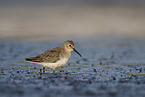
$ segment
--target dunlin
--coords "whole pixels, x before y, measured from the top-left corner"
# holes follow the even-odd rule
[[[80,54],[80,57],[82,57],[80,53],[76,50],[74,46],[74,42],[72,40],[69,40],[65,41],[62,45],[62,46],[50,49],[39,55],[31,58],[26,58],[25,60],[28,62],[39,64],[40,66],[53,69],[53,73],[55,73],[55,69],[58,67],[64,66],[67,62],[71,55],[71,51],[75,51],[79,56]]]

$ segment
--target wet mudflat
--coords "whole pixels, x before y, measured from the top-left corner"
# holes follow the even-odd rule
[[[36,41],[38,42],[30,41],[32,42],[24,41],[19,41],[1,40],[0,43],[0,96],[3,97],[38,97],[42,96],[53,97],[89,97],[87,96],[96,97],[96,96],[103,97],[141,97],[145,96],[145,91],[144,93],[145,87],[145,39],[141,38],[120,38],[102,38],[82,40],[74,40],[77,50],[81,53],[83,57],[81,58],[73,52],[71,57],[66,65],[62,67],[56,69],[56,74],[52,74],[52,70],[47,68],[44,74],[40,74],[40,70],[42,67],[36,64],[28,63],[25,62],[24,58],[28,57],[35,56],[53,47],[61,45],[64,41]]]

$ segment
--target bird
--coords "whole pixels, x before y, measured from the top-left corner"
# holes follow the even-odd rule
[[[53,74],[55,73],[55,69],[58,67],[60,67],[64,66],[67,62],[71,55],[71,51],[75,51],[81,58],[83,56],[75,49],[74,42],[72,40],[68,40],[64,42],[60,47],[56,47],[51,49],[48,49],[48,50],[44,52],[39,55],[35,56],[36,57],[25,58],[26,62],[36,63],[37,64],[43,67],[43,68],[47,67],[45,68],[49,68],[53,69]]]

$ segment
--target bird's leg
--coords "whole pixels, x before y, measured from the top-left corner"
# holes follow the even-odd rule
[[[53,74],[55,74],[55,70],[53,70]]]
[[[40,75],[42,75],[42,69],[40,69]]]
[[[55,67],[53,70],[53,74],[55,74]]]
[[[43,67],[43,73],[45,73],[45,67]]]

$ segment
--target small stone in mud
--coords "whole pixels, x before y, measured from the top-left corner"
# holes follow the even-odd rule
[[[96,69],[93,69],[95,73],[96,71],[97,73]]]
[[[20,71],[17,71],[18,74]]]
[[[117,79],[113,76],[112,75],[113,80],[115,80]]]
[[[36,67],[33,68],[36,69]]]

